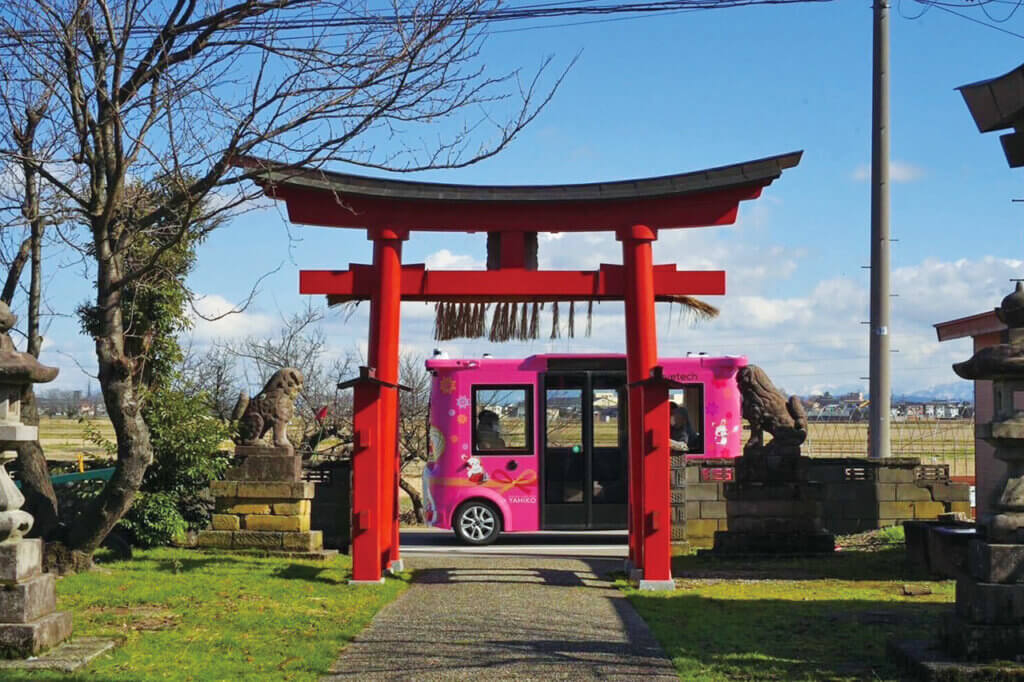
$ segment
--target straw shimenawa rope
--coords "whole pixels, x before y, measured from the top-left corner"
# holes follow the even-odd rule
[[[536,340],[540,338],[540,317],[546,306],[543,302],[506,302],[465,303],[439,302],[435,304],[434,339],[440,341],[462,338],[487,338],[493,342]],[[679,304],[693,321],[701,321],[715,318],[720,312],[717,308],[699,299],[689,296],[675,296],[670,299],[671,304]],[[551,324],[550,339],[560,338],[562,333],[559,302],[553,300],[550,307]],[[576,338],[575,301],[568,301],[569,309],[566,330],[567,338]],[[592,299],[587,301],[585,336],[589,337],[592,333],[594,303]]]

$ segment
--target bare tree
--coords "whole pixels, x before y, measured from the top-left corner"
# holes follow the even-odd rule
[[[248,180],[261,169],[238,169],[232,162],[242,156],[270,157],[292,166],[343,162],[381,169],[406,170],[463,166],[501,151],[536,115],[554,90],[539,88],[540,72],[522,84],[517,73],[491,75],[480,58],[484,22],[495,4],[488,0],[412,0],[396,3],[384,14],[350,0],[173,0],[157,3],[140,0],[7,0],[0,9],[0,46],[5,64],[0,90],[32,82],[53,82],[55,95],[41,123],[58,146],[54,154],[23,159],[74,211],[73,221],[86,231],[96,287],[89,329],[95,340],[100,384],[117,439],[116,471],[88,513],[69,531],[69,548],[90,555],[127,509],[154,454],[141,410],[148,396],[128,343],[122,297],[131,285],[160,267],[164,254],[185,240],[198,240],[223,217],[238,214],[259,191]],[[133,206],[131,183],[165,195],[159,203]],[[141,259],[139,242],[161,244]],[[151,234],[169,224],[179,225],[177,234]],[[0,151],[9,160],[25,156],[14,148]]]
[[[401,353],[399,369],[400,382],[411,390],[400,392],[399,403],[399,430],[398,443],[400,466],[399,484],[412,500],[414,514],[420,523],[424,522],[422,495],[407,479],[410,474],[427,461],[427,441],[429,426],[429,404],[431,389],[431,378],[425,368],[424,357],[413,354]]]
[[[240,340],[219,342],[202,354],[200,360],[188,361],[183,373],[187,387],[213,395],[220,390],[218,402],[232,405],[242,385],[257,390],[273,372],[284,367],[296,367],[303,372],[306,384],[295,405],[299,436],[291,435],[293,442],[306,456],[327,455],[351,457],[352,431],[352,392],[336,390],[338,382],[355,376],[359,360],[353,352],[331,355],[321,324],[324,314],[311,306],[285,320],[277,333],[267,336],[250,336]],[[400,382],[411,390],[400,392],[398,444],[401,476],[399,482],[412,501],[417,520],[423,521],[422,495],[409,481],[409,476],[418,474],[416,463],[425,463],[431,381],[421,356],[403,352],[400,357]],[[214,408],[221,415],[230,414],[231,408]],[[321,442],[331,443],[326,448],[320,447]]]
[[[296,419],[299,423],[298,436],[290,436],[300,450],[314,440],[319,441],[325,436],[332,436],[348,443],[351,432],[351,400],[337,391],[337,384],[352,375],[357,362],[353,353],[344,353],[338,356],[329,353],[321,324],[324,314],[310,304],[302,311],[282,320],[282,325],[276,334],[265,336],[252,335],[240,340],[218,343],[207,353],[207,357],[221,364],[221,368],[206,373],[227,375],[228,366],[237,370],[237,377],[230,385],[253,388],[257,392],[275,371],[287,367],[295,367],[303,373],[304,386],[296,402]],[[239,397],[236,389],[234,398]]]
[[[20,242],[5,260],[7,269],[0,300],[12,307],[20,286],[25,266],[29,266],[29,285],[26,292],[25,351],[38,359],[41,350],[42,256],[46,227],[61,219],[61,211],[31,159],[50,156],[53,140],[41,139],[40,130],[54,96],[52,81],[30,80],[0,91],[0,145],[14,151],[16,155],[0,165],[0,172],[5,180],[0,183],[0,226],[4,235],[18,234]],[[16,465],[26,500],[24,508],[35,516],[33,534],[47,536],[58,526],[57,502],[43,451],[38,440],[8,445],[17,451]],[[26,424],[39,426],[39,415],[33,387],[28,384],[21,395],[22,419]],[[0,74],[8,74],[7,64],[0,64]]]
[[[234,407],[239,396],[240,387],[236,357],[225,348],[219,345],[215,345],[200,352],[195,352],[191,345],[184,355],[178,375],[176,388],[187,395],[192,396],[201,394],[206,396],[210,403],[210,410],[215,417],[223,421],[229,421]]]

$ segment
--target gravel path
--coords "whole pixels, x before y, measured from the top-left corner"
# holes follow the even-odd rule
[[[419,556],[406,558],[407,565],[417,571],[413,586],[378,614],[367,629],[343,651],[326,680],[450,680],[483,679],[551,680],[556,679],[615,679],[678,680],[674,667],[626,598],[603,576],[621,567],[621,560],[556,558],[529,556]]]

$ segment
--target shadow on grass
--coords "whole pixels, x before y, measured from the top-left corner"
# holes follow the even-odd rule
[[[745,578],[791,580],[809,580],[830,579],[851,581],[904,580],[934,580],[938,578],[909,563],[903,544],[874,551],[842,551],[820,557],[780,558],[720,558],[707,555],[681,555],[672,558],[672,573],[675,578]]]
[[[288,566],[282,567],[275,570],[273,574],[274,578],[280,578],[290,580],[301,580],[311,582],[318,582],[331,585],[338,585],[347,584],[347,577],[343,579],[334,578],[321,575],[323,572],[331,568],[330,566],[316,565],[290,564]]]
[[[774,599],[758,600],[735,600],[683,594],[669,598],[648,596],[633,592],[629,598],[673,661],[682,679],[899,679],[899,669],[886,659],[886,639],[895,635],[905,639],[929,639],[935,636],[940,614],[951,609],[948,604],[861,600],[799,601]]]
[[[177,573],[185,573],[209,567],[236,565],[244,565],[261,566],[266,564],[257,560],[266,558],[264,557],[253,555],[231,555],[226,554],[214,554],[191,557],[145,557],[132,561],[122,562],[126,565],[152,564],[153,568],[158,571]]]

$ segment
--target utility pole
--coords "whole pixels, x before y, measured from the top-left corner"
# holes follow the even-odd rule
[[[889,0],[874,0],[873,17],[872,161],[871,187],[871,227],[869,385],[870,400],[869,411],[869,457],[875,459],[889,457],[891,453],[890,428],[890,331],[889,184]]]

